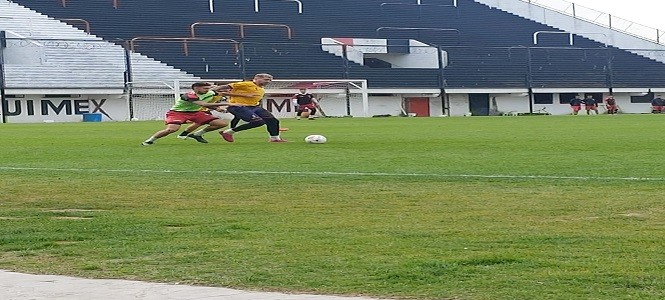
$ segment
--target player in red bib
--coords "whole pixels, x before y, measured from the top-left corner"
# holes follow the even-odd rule
[[[306,89],[302,88],[299,93],[293,96],[292,101],[296,109],[297,114],[296,119],[300,120],[301,116],[309,119],[310,120],[314,120],[314,115],[316,114],[317,110],[318,101],[312,94],[308,93]]]
[[[590,115],[592,110],[594,111],[597,116],[599,113],[597,103],[595,99],[594,99],[592,95],[587,95],[585,99],[583,100],[585,107],[587,115]]]
[[[651,101],[652,109],[652,113],[661,113],[664,111],[665,107],[665,101],[662,97],[661,99],[661,95],[656,95],[658,96]]]
[[[581,105],[583,101],[580,95],[576,95],[575,98],[574,98],[570,100],[570,105],[573,112],[573,115],[577,115],[578,113],[581,109]]]

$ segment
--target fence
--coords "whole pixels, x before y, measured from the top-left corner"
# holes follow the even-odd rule
[[[560,12],[571,16],[575,18],[594,23],[612,29],[633,35],[660,44],[664,42],[663,37],[665,31],[622,18],[594,9],[583,6],[570,1],[562,0],[519,0],[521,1],[536,5]]]
[[[124,88],[128,82],[145,82],[150,81],[171,82],[175,79],[202,78],[246,79],[257,73],[269,72],[279,79],[367,79],[370,88],[534,88],[599,87],[603,88],[665,86],[665,79],[661,75],[665,70],[665,65],[637,54],[641,52],[662,56],[665,52],[653,50],[635,50],[631,52],[609,47],[584,48],[569,46],[565,47],[525,46],[505,47],[435,46],[402,44],[394,45],[347,45],[339,43],[314,44],[294,43],[262,43],[212,39],[153,39],[146,37],[130,41],[118,40],[112,43],[99,40],[36,39],[14,36],[0,39],[2,46],[2,89],[36,88]],[[539,44],[567,44],[567,37],[542,35]]]

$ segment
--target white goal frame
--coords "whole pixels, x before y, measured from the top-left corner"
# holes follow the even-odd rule
[[[324,109],[327,98],[344,100],[345,112],[334,114],[334,116],[348,116],[352,115],[365,117],[369,117],[369,98],[367,80],[361,79],[356,80],[342,79],[275,79],[266,88],[266,95],[295,95],[301,88],[305,88],[323,102]],[[163,119],[164,114],[173,104],[176,97],[185,92],[191,90],[191,83],[202,81],[214,83],[229,83],[242,81],[238,79],[204,79],[192,78],[191,80],[177,79],[170,82],[155,81],[135,82],[128,83],[127,90],[129,97],[129,104],[130,118],[142,120],[156,120]],[[352,106],[356,107],[360,104],[361,114],[354,114]]]

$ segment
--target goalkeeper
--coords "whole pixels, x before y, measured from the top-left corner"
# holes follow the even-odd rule
[[[310,120],[314,120],[314,115],[316,114],[318,102],[316,98],[312,94],[308,93],[306,88],[302,88],[299,93],[293,96],[292,102],[296,108],[297,115],[295,119],[300,120],[301,116],[309,119]]]

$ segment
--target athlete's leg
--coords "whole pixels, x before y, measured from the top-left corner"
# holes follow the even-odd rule
[[[234,117],[231,121],[230,124],[230,128],[234,128],[238,126],[238,124],[241,120],[240,118],[234,115]]]
[[[227,110],[235,116],[233,119],[238,118],[248,123],[246,123],[226,130],[227,133],[232,133],[246,130],[262,126],[266,123],[262,118],[253,112],[253,107],[231,106]]]
[[[280,139],[279,135],[280,121],[273,114],[266,110],[260,107],[254,108],[254,113],[263,119],[266,125],[266,128],[272,140],[273,139]]]
[[[157,139],[161,138],[179,130],[181,124],[167,124],[165,129],[159,131],[154,134],[149,138],[143,142],[141,143],[144,145],[150,145],[154,143]]]
[[[178,138],[184,139],[188,137],[187,136],[196,130],[204,124],[192,123],[182,132],[178,135]]]

